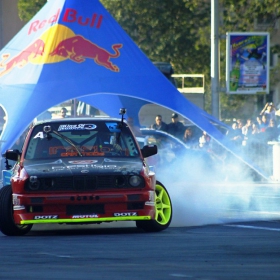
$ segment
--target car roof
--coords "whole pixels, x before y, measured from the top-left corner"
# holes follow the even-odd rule
[[[112,121],[121,122],[121,119],[117,118],[103,117],[86,117],[88,118],[82,117],[84,118],[76,117],[66,117],[68,118],[63,118],[51,119],[41,120],[34,123],[34,125],[37,125],[47,123],[62,123],[79,122],[93,122],[108,121]],[[126,122],[125,119],[124,122]]]

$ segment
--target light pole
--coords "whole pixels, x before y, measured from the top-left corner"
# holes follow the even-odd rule
[[[218,119],[220,119],[219,98],[219,71],[220,67],[219,54],[219,18],[220,20],[219,11],[219,5],[218,0],[211,0],[211,93],[212,99],[211,103],[212,115]]]

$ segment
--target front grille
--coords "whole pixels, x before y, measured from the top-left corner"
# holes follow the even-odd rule
[[[33,176],[32,180],[28,180],[25,184],[25,190],[34,192],[35,191],[84,191],[103,190],[122,189],[133,188],[129,183],[129,176],[117,175],[98,176],[84,175],[79,176],[58,177],[50,178],[36,178],[35,181]],[[142,182],[139,187],[144,188],[144,181],[142,177]]]

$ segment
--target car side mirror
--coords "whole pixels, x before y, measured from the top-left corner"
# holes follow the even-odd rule
[[[141,150],[142,156],[145,158],[149,157],[153,155],[157,154],[157,146],[155,145],[145,145]]]
[[[18,161],[20,156],[21,156],[21,152],[19,150],[15,149],[16,150],[6,150],[6,153],[1,156],[5,157],[8,160]]]

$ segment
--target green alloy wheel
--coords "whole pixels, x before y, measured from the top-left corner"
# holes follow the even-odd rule
[[[138,228],[142,228],[144,231],[149,232],[156,232],[164,230],[169,227],[170,224],[172,219],[172,205],[170,197],[166,189],[161,183],[157,181],[156,183],[155,200],[156,209],[155,218],[154,220],[146,221],[136,221],[136,224]]]

